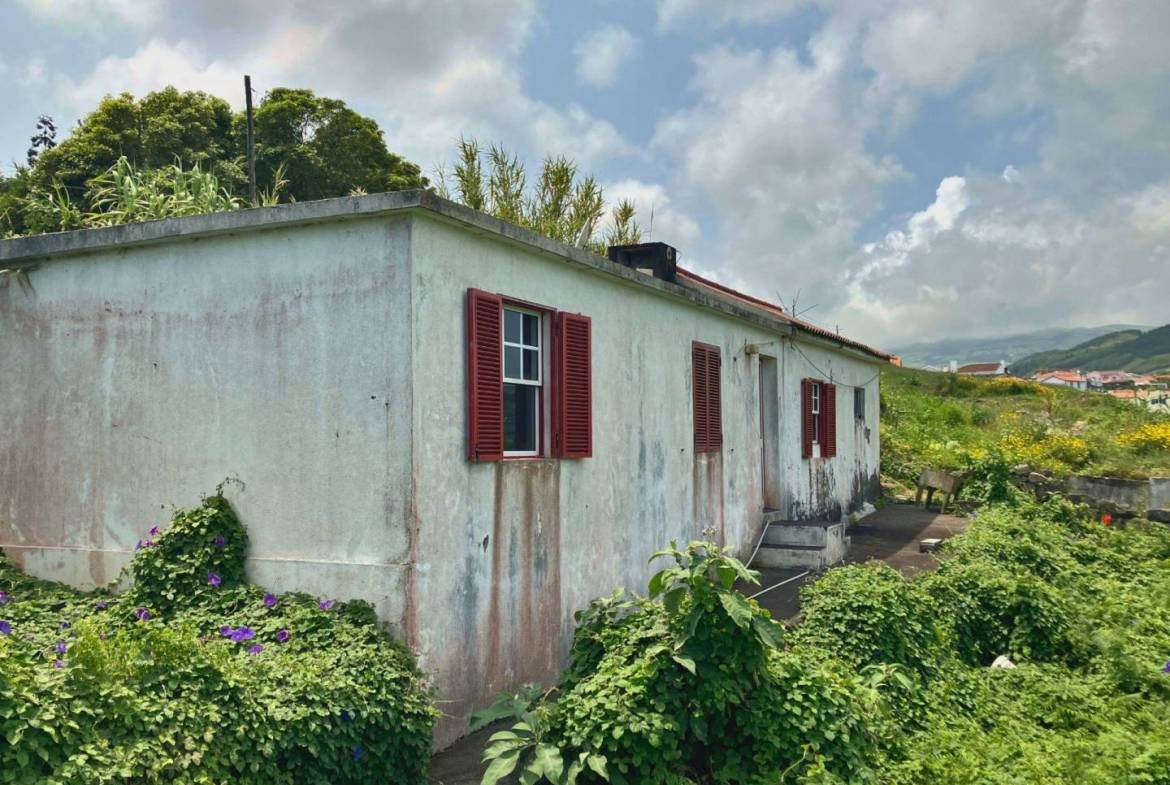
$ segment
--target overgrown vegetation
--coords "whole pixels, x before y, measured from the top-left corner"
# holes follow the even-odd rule
[[[1074,472],[1130,477],[1170,474],[1170,450],[1160,448],[1170,417],[1097,393],[1073,391],[1009,377],[987,379],[890,367],[883,372],[881,428],[883,473],[886,479],[911,488],[922,468],[973,469],[979,476],[1024,462],[1035,470],[1047,469],[1059,474]]]
[[[654,577],[648,598],[618,594],[595,602],[579,616],[569,667],[554,692],[531,688],[506,698],[477,718],[481,722],[516,716],[519,724],[494,736],[484,756],[491,762],[485,784],[518,769],[521,782],[736,783],[884,783],[890,785],[1065,783],[1170,783],[1170,741],[1163,726],[1170,713],[1170,529],[1142,521],[1119,530],[1088,517],[1086,509],[1057,500],[985,507],[966,533],[950,540],[941,570],[909,580],[880,563],[836,568],[804,589],[802,623],[779,641],[765,612],[733,591],[729,580],[746,576],[740,565],[711,543],[668,552],[676,565]],[[988,667],[1000,656],[1010,658],[1009,667]]]
[[[182,92],[171,86],[136,99],[130,93],[107,97],[59,144],[51,118],[42,117],[32,138],[26,166],[18,167],[13,177],[0,177],[0,237],[65,230],[99,223],[86,217],[101,214],[107,222],[140,220],[240,208],[246,204],[245,123],[243,113],[233,113],[225,100],[199,91]],[[378,123],[353,111],[344,102],[301,89],[275,88],[262,97],[255,111],[257,176],[271,203],[426,187],[428,183],[418,166],[389,151]],[[108,209],[110,179],[116,175],[135,179],[139,192],[153,191],[155,199],[148,207],[122,213]]]
[[[463,138],[458,143],[458,161],[451,172],[442,169],[438,172],[436,188],[441,196],[454,199],[471,208],[526,228],[566,244],[589,248],[604,255],[607,246],[641,242],[641,229],[637,223],[635,207],[629,200],[623,200],[611,209],[608,227],[602,232],[600,223],[605,216],[605,203],[601,187],[592,176],[579,177],[576,164],[565,156],[545,158],[537,181],[530,187],[525,167],[518,157],[495,144],[485,151],[476,140]]]
[[[298,593],[275,595],[248,583],[243,570],[248,537],[226,501],[216,494],[196,509],[177,513],[168,527],[147,532],[131,563],[135,585],[121,596],[106,590],[88,593],[29,578],[0,556],[0,783],[419,783],[423,780],[436,710],[410,652],[390,639],[368,604],[359,601],[342,603]]]

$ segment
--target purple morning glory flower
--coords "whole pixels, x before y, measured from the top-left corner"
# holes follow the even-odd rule
[[[60,659],[56,659],[53,664],[53,667],[57,669],[64,668],[66,663]]]
[[[153,539],[150,539],[143,543],[143,547],[146,548],[151,548],[155,547],[155,543]]]
[[[208,584],[212,586],[216,587],[220,586],[222,581],[221,577],[217,574],[213,572],[208,572]]]
[[[346,722],[351,722],[353,719],[353,717],[349,710],[343,709],[341,714],[341,718]]]
[[[266,593],[263,598],[263,602],[265,606],[271,608],[276,606],[278,601],[275,595],[270,593]]]
[[[230,637],[234,632],[234,628],[228,625],[224,625],[219,628],[219,633],[224,637]]]
[[[60,654],[64,654],[68,651],[68,646],[67,642],[63,640],[59,640],[55,645],[55,649],[56,653]]]
[[[95,610],[100,611],[105,611],[108,607],[108,601],[101,600],[95,603]]]
[[[288,641],[290,637],[290,632],[286,629],[280,629],[276,634],[276,640],[280,643],[284,643]]]
[[[1170,661],[1168,661],[1162,670],[1163,673],[1170,674]]]
[[[138,540],[135,547],[135,551],[140,551],[143,547],[143,542],[140,538],[140,540]]]
[[[352,757],[353,761],[355,762],[359,761],[362,755],[363,751],[361,745],[357,744],[354,749]]]
[[[335,602],[333,599],[323,599],[319,601],[319,606],[321,610],[325,611],[329,611],[333,606]]]
[[[139,621],[146,621],[150,619],[150,614],[147,608],[140,606],[135,609],[135,614]]]
[[[11,633],[12,628],[11,623],[7,620],[0,620],[0,634],[7,635]]]
[[[254,655],[258,654],[263,651],[263,646],[260,644],[255,644],[248,649],[248,653]]]
[[[226,538],[222,535],[217,535],[213,541],[214,546],[218,548],[224,548],[226,544]]]
[[[62,620],[58,628],[62,629],[62,630],[70,628],[70,622],[66,620]]]
[[[237,642],[245,641],[255,637],[255,633],[251,628],[244,626],[234,630],[230,636],[232,641]]]
[[[159,535],[160,531],[160,527],[156,525],[151,528],[148,533],[153,537]]]
[[[5,605],[10,601],[9,596],[7,593],[8,592],[0,591],[0,606]]]

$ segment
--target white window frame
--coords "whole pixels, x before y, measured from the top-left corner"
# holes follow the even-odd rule
[[[821,394],[822,384],[819,382],[813,382],[811,392],[811,412],[813,416],[813,443],[820,444],[820,432]]]
[[[536,310],[515,306],[505,302],[502,307],[501,332],[502,347],[501,358],[503,383],[537,387],[536,404],[533,411],[533,432],[536,436],[535,449],[530,451],[504,451],[504,457],[539,457],[543,439],[543,427],[544,393],[543,388],[545,357],[544,348],[544,314]],[[538,326],[535,346],[523,343],[523,329],[521,329],[521,342],[506,341],[507,311],[535,317]],[[508,347],[519,348],[521,352],[520,372],[523,374],[525,352],[535,348],[537,355],[537,380],[509,377],[507,373],[507,351]]]

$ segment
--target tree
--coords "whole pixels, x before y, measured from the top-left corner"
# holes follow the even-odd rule
[[[40,115],[36,124],[36,131],[30,139],[30,146],[27,152],[27,164],[30,166],[34,165],[39,154],[56,146],[56,139],[57,129],[52,117],[45,115]]]
[[[181,92],[171,86],[137,99],[128,93],[105,97],[65,140],[39,155],[33,168],[33,180],[42,187],[50,189],[57,180],[75,197],[82,197],[89,181],[107,171],[123,156],[136,168],[155,169],[178,163],[187,168],[197,165],[214,174],[232,188],[247,183],[240,160],[242,151],[232,131],[232,113],[227,101],[200,91]]]
[[[290,196],[297,200],[319,199],[355,192],[373,193],[426,187],[427,181],[418,166],[389,151],[386,146],[383,133],[375,121],[348,108],[343,101],[317,96],[308,89],[275,88],[265,95],[256,111],[257,177],[261,182],[271,179],[279,166],[284,165]]]

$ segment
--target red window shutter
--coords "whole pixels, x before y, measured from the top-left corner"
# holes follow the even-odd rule
[[[810,379],[803,379],[801,383],[802,411],[802,457],[811,458],[813,454],[814,416],[812,410],[813,386],[815,382]]]
[[[708,451],[708,440],[710,408],[708,402],[708,367],[704,345],[697,342],[692,342],[692,381],[693,403],[694,433],[694,453]]]
[[[592,456],[591,347],[591,321],[589,317],[567,313],[557,313],[555,335],[557,341],[556,356],[557,386],[555,391],[556,401],[557,454],[563,458],[583,458]]]
[[[836,385],[828,383],[822,383],[822,402],[821,406],[823,422],[822,429],[824,436],[822,447],[822,457],[829,458],[836,456]]]
[[[706,348],[707,356],[707,377],[708,391],[707,396],[708,412],[707,425],[708,429],[707,438],[707,449],[713,451],[722,449],[721,402],[721,362],[720,351],[718,347],[711,346]]]
[[[469,459],[480,461],[501,460],[503,455],[502,317],[502,301],[499,295],[476,289],[469,289],[467,295],[468,381],[468,439]]]

